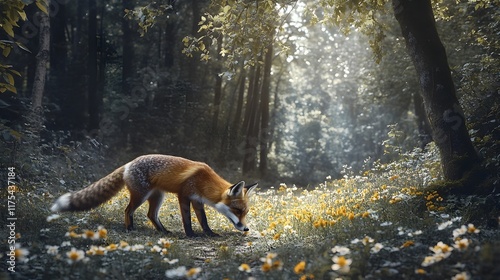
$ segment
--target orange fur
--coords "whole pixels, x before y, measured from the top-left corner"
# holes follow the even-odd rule
[[[128,230],[133,229],[133,215],[136,209],[148,199],[149,205],[148,217],[159,231],[168,232],[159,221],[158,216],[159,209],[163,201],[164,192],[176,193],[178,197],[185,231],[188,236],[194,235],[191,224],[190,207],[192,205],[205,234],[215,235],[209,227],[203,205],[208,204],[227,217],[238,230],[248,230],[245,224],[244,219],[248,211],[248,193],[258,185],[247,186],[242,182],[232,185],[221,177],[205,163],[193,161],[178,157],[163,155],[146,155],[137,158],[118,169],[109,175],[86,188],[75,193],[69,193],[60,197],[52,207],[51,211],[72,211],[87,210],[107,201],[125,184],[130,194],[130,201],[125,211],[125,225]]]

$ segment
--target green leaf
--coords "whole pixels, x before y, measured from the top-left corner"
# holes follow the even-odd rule
[[[9,84],[4,83],[0,83],[0,92],[6,92],[4,91],[8,90],[14,93],[17,93],[17,91],[15,87]]]
[[[7,22],[5,22],[2,27],[7,34],[12,37],[14,37],[13,27],[11,23]]]
[[[14,85],[14,79],[12,75],[8,73],[5,74],[6,78],[6,79],[10,85]]]
[[[25,51],[29,53],[32,53],[26,46],[19,42],[15,42],[18,47]]]
[[[12,69],[8,71],[12,72],[11,73],[16,75],[20,77],[21,77],[21,73],[20,73],[17,71]]]
[[[45,7],[45,3],[43,3],[40,1],[36,1],[36,4],[39,9],[47,15],[48,15],[48,11],[46,5]]]
[[[10,54],[11,48],[12,47],[8,46],[4,48],[3,49],[2,53],[4,57],[6,57]]]
[[[26,21],[27,17],[25,12],[23,11],[18,11],[19,16],[20,16],[23,21]]]
[[[203,25],[199,28],[198,32],[200,32],[206,29],[208,29],[208,26],[207,25]]]

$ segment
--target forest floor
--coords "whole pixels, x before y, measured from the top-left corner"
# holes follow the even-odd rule
[[[251,198],[251,208],[247,219],[250,231],[244,234],[235,230],[224,217],[211,209],[207,209],[209,224],[221,237],[186,238],[183,232],[178,204],[174,195],[168,195],[160,212],[160,218],[171,234],[165,235],[156,232],[146,217],[147,205],[141,206],[135,214],[136,230],[127,233],[124,228],[124,209],[128,203],[127,192],[123,191],[109,202],[91,211],[53,215],[48,209],[57,196],[63,193],[63,189],[49,192],[47,187],[35,188],[35,184],[16,188],[9,199],[5,190],[1,195],[2,201],[15,200],[15,208],[2,203],[2,221],[7,220],[9,214],[15,217],[15,228],[1,227],[0,234],[5,239],[1,255],[0,279],[156,279],[161,278],[196,279],[500,279],[500,215],[498,211],[499,196],[442,197],[437,192],[424,189],[429,182],[436,179],[424,168],[412,170],[382,164],[378,170],[369,170],[360,175],[346,175],[340,180],[327,179],[324,183],[304,189],[283,185],[257,191]],[[5,249],[10,242],[17,244],[15,262],[9,262],[10,249]],[[195,231],[202,232],[194,218]]]

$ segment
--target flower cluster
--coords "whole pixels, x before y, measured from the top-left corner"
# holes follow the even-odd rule
[[[429,248],[433,253],[433,255],[427,256],[424,259],[421,265],[424,267],[427,267],[443,260],[449,257],[455,249],[458,251],[466,251],[470,246],[471,240],[467,238],[462,238],[463,235],[468,234],[476,234],[481,231],[472,224],[468,224],[467,226],[463,225],[459,228],[454,229],[452,233],[453,235],[454,244],[451,246],[444,243],[440,241],[434,246]],[[453,222],[459,219],[454,219],[449,221],[444,222],[438,225],[438,230],[442,230],[449,227]],[[453,279],[468,279],[468,273],[464,272],[456,275]]]
[[[434,254],[430,256],[425,257],[422,263],[422,266],[425,267],[429,266],[442,260],[449,257],[450,256],[452,251],[453,251],[453,247],[450,246],[440,241],[434,246],[429,248]]]
[[[137,244],[131,245],[127,242],[122,240],[118,243],[112,243],[105,246],[99,245],[92,245],[85,251],[72,247],[71,250],[66,252],[66,261],[71,264],[74,264],[80,262],[86,262],[90,259],[84,256],[102,256],[117,250],[134,252],[137,251],[145,251],[146,247],[144,244]],[[97,240],[107,238],[108,230],[101,226],[97,227],[97,231],[85,230],[81,233],[76,233],[77,226],[71,226],[65,236],[67,237],[92,240]],[[168,254],[168,250],[172,245],[173,241],[161,237],[157,242],[158,245],[146,244],[146,245],[151,246],[150,252],[160,253],[161,256],[165,256]],[[60,248],[72,246],[71,241],[63,241],[60,246],[54,245],[46,245],[46,254],[58,257],[59,259]],[[172,259],[164,258],[163,262],[170,264],[174,264],[178,262],[178,259]]]
[[[261,262],[263,263],[261,266],[261,271],[266,272],[268,272],[272,270],[282,270],[283,267],[283,263],[279,260],[275,259],[277,258],[277,254],[275,253],[269,253],[265,256],[267,257],[260,258]]]
[[[172,269],[170,269],[165,272],[165,276],[169,279],[174,278],[180,278],[195,279],[202,269],[198,267],[196,267],[188,269],[184,266],[179,266],[179,267]]]
[[[337,245],[330,250],[336,255],[332,258],[333,264],[330,268],[334,271],[338,271],[339,273],[346,274],[350,271],[350,266],[352,263],[352,259],[349,259],[345,257],[347,255],[351,253],[351,251],[348,247],[340,246]]]
[[[79,227],[75,226],[71,226],[66,233],[65,236],[72,238],[81,238],[85,239],[94,240],[105,239],[107,236],[107,229],[106,229],[102,226],[98,227],[97,231],[87,230],[85,230],[81,233],[77,233],[75,230]]]

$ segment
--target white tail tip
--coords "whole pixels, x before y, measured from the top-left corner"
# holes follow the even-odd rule
[[[71,193],[67,193],[59,197],[51,207],[50,210],[53,212],[58,212],[65,211],[69,210],[70,206],[70,199]]]

